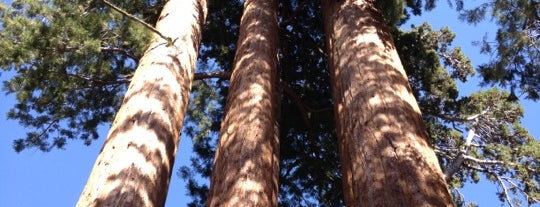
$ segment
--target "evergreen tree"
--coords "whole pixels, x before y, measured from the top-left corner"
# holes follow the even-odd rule
[[[244,4],[244,10],[241,21],[233,72],[231,77],[225,117],[223,121],[219,140],[216,150],[208,200],[208,206],[277,206],[279,169],[279,143],[277,119],[279,102],[277,61],[278,49],[278,0],[246,0]]]
[[[8,118],[15,119],[30,131],[26,137],[15,140],[14,147],[17,152],[29,147],[34,147],[44,151],[63,147],[71,139],[81,139],[88,145],[98,137],[97,126],[111,121],[120,104],[127,85],[150,38],[150,32],[139,24],[101,4],[94,1],[45,1],[24,0],[12,2],[12,6],[3,11],[0,44],[5,49],[0,58],[0,68],[16,72],[14,77],[4,84],[3,90],[9,93],[16,93],[18,103],[8,112]],[[161,2],[136,1],[131,4],[115,4],[145,21],[156,19],[155,8],[162,8]]]
[[[339,150],[342,166],[344,197],[346,206],[454,206],[434,152],[430,145],[420,111],[407,81],[406,75],[381,12],[374,1],[346,1],[323,1],[323,15],[324,21],[336,122],[336,129],[339,140]]]
[[[180,1],[170,0],[164,6],[156,26],[156,31],[160,35],[155,35],[152,42],[143,56],[125,95],[123,103],[113,123],[103,147],[98,157],[91,174],[76,206],[164,206],[175,157],[182,127],[184,115],[187,105],[200,42],[201,28],[205,17],[206,1]]]
[[[100,1],[75,1],[51,0],[45,1],[17,0],[9,7],[0,7],[2,18],[0,68],[15,72],[15,77],[5,84],[4,91],[16,94],[19,101],[9,113],[10,118],[16,119],[31,132],[27,136],[14,142],[16,151],[34,147],[47,151],[57,147],[64,148],[70,139],[82,139],[87,145],[97,138],[96,128],[99,124],[109,122],[121,103],[126,88],[150,38],[151,32],[125,15],[113,11]],[[473,72],[471,64],[457,47],[451,46],[454,35],[447,29],[433,30],[426,24],[413,27],[409,30],[401,30],[397,26],[405,22],[409,15],[419,15],[435,6],[435,1],[378,1],[386,20],[410,83],[428,130],[429,140],[434,147],[449,185],[458,203],[460,194],[456,189],[470,182],[477,182],[485,177],[499,186],[500,199],[513,203],[515,194],[523,194],[529,204],[537,203],[539,188],[538,142],[519,124],[523,114],[518,102],[509,102],[513,94],[494,89],[467,96],[460,96],[455,81],[466,81]],[[343,206],[343,196],[340,167],[330,91],[322,24],[321,5],[316,1],[281,0],[279,4],[280,89],[283,93],[281,102],[280,151],[279,206]],[[196,155],[191,169],[184,167],[178,172],[188,180],[189,193],[194,196],[193,206],[205,205],[208,186],[199,183],[198,175],[209,178],[229,84],[227,80],[232,69],[242,10],[242,1],[210,1],[207,24],[203,31],[203,37],[195,79],[213,77],[219,79],[195,81],[192,93],[184,132],[194,139]],[[165,1],[112,1],[133,16],[148,22],[156,22]]]
[[[457,8],[461,13],[461,19],[472,24],[476,24],[486,19],[494,21],[499,27],[496,33],[495,41],[488,40],[486,36],[482,41],[477,44],[481,46],[481,52],[492,56],[492,60],[478,67],[478,69],[483,78],[483,83],[487,85],[493,85],[498,84],[511,90],[509,97],[510,100],[517,100],[516,92],[523,94],[525,98],[536,100],[540,99],[540,17],[540,1],[536,0],[520,0],[516,1],[502,0],[490,0],[470,9],[465,8],[465,2],[457,0]]]

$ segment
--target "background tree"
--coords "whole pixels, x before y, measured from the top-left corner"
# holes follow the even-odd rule
[[[463,1],[456,0],[456,9],[461,12],[461,19],[467,23],[476,24],[487,19],[495,22],[499,27],[495,36],[495,41],[491,41],[487,39],[487,33],[483,40],[477,43],[481,48],[482,53],[489,54],[492,58],[490,62],[479,66],[478,70],[482,76],[484,85],[493,85],[497,84],[503,87],[511,89],[510,100],[517,100],[517,95],[537,101],[540,97],[540,54],[540,1],[534,0],[521,0],[517,1],[499,0],[486,1],[477,6],[468,9]]]

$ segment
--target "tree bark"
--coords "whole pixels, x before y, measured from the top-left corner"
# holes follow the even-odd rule
[[[244,12],[241,20],[240,31],[227,103],[226,114],[221,128],[220,137],[215,156],[214,165],[212,172],[210,189],[207,206],[277,206],[279,169],[279,145],[277,121],[279,102],[277,67],[278,61],[278,23],[277,16],[278,4],[277,0],[246,0],[244,4]]]
[[[427,139],[428,138],[419,108],[408,84],[408,80],[382,15],[375,4],[375,0],[322,0],[323,8],[323,16],[331,77],[337,129],[342,167],[344,192],[346,206],[454,206],[453,202],[434,152]]]
[[[147,207],[164,206],[168,190],[169,183],[188,101],[201,38],[201,26],[204,22],[206,11],[206,0],[169,0],[164,6],[156,26],[157,30],[172,41],[168,41],[156,35],[141,60],[124,98],[122,105],[114,121],[79,200],[76,206],[143,206]]]

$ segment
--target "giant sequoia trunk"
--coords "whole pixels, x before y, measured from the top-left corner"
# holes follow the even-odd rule
[[[376,7],[375,0],[322,0],[326,39],[331,76],[333,97],[335,108],[337,129],[342,167],[345,202],[347,206],[452,206],[453,202],[433,150],[430,146],[420,112],[412,93],[405,73],[381,13]]]
[[[172,42],[156,36],[142,58],[124,98],[122,106],[115,119],[79,200],[76,206],[164,206],[174,161],[178,146],[185,112],[191,87],[201,36],[201,28],[206,11],[206,0],[169,0],[165,5],[156,26],[163,35],[171,38]]]
[[[277,18],[277,0],[246,0],[244,4],[244,12],[241,20],[239,36],[228,97],[225,117],[223,121],[213,167],[208,202],[208,206],[277,206],[279,167],[279,143],[276,119],[279,104],[277,86],[278,23]]]

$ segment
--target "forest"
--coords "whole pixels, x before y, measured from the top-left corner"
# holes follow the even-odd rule
[[[7,117],[26,129],[24,137],[1,137],[12,140],[13,152],[70,150],[71,145],[104,143],[76,206],[165,206],[172,176],[178,176],[185,180],[190,206],[476,206],[473,196],[464,196],[460,190],[466,183],[491,182],[501,206],[530,206],[540,203],[540,143],[521,122],[524,115],[523,101],[536,103],[540,98],[540,2],[536,0],[485,0],[471,6],[464,0],[437,1],[433,0],[251,0],[237,1],[201,0],[16,0],[0,3],[0,72],[11,75],[2,85],[3,92],[16,98],[16,102],[7,112]],[[410,18],[417,18],[440,6],[450,6],[463,24],[494,23],[494,37],[477,40],[474,45],[481,53],[490,57],[488,62],[476,66],[454,41],[456,35],[448,27],[434,29],[428,22],[410,26]],[[189,152],[179,147],[181,136],[192,140],[191,166],[174,166],[175,159]],[[465,95],[457,86],[479,78],[481,87],[477,91]],[[106,126],[108,135],[98,134],[98,128]]]

